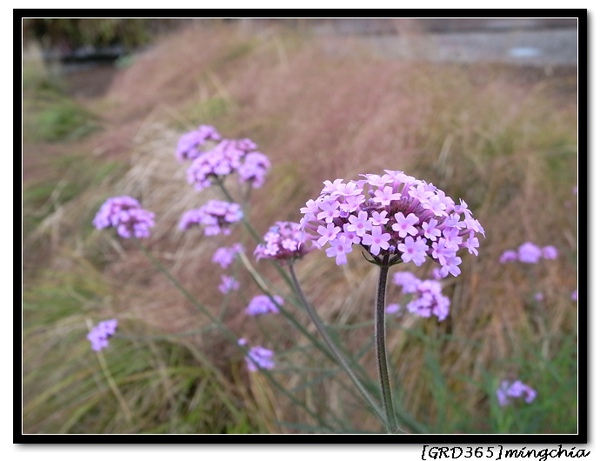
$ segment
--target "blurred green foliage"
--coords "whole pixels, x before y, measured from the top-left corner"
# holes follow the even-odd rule
[[[83,46],[104,47],[114,45],[121,45],[127,49],[144,45],[150,42],[154,34],[162,30],[171,28],[182,21],[173,19],[110,18],[98,19],[80,18],[76,19],[70,18],[33,18],[24,20],[24,39],[36,39],[45,47],[50,48],[54,47],[74,49]]]

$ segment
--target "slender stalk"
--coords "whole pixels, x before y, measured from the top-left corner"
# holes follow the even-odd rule
[[[247,231],[248,231],[257,243],[264,243],[262,238],[255,229],[247,218],[246,212],[242,218],[242,222]],[[224,182],[221,178],[217,178],[215,182],[227,200],[231,202],[237,202],[225,186]],[[274,261],[271,261],[274,267],[285,282],[292,288],[292,284],[286,272],[282,270],[281,265]]]
[[[386,415],[386,422],[388,433],[395,433],[398,427],[394,410],[389,377],[386,353],[386,344],[385,335],[386,331],[385,320],[385,308],[386,288],[389,269],[388,261],[389,255],[385,255],[383,259],[383,263],[380,267],[379,279],[377,288],[375,308],[375,335],[376,351],[380,381],[383,404]]]
[[[380,419],[387,424],[386,417],[373,398],[368,392],[354,373],[352,369],[349,365],[345,357],[339,350],[327,331],[325,326],[312,306],[307,300],[301,288],[297,278],[292,264],[289,264],[289,270],[294,287],[297,294],[300,299],[302,304],[325,342],[339,363],[349,376],[356,387],[366,401]]]
[[[111,374],[103,354],[100,349],[96,354],[102,369],[102,371],[113,393],[117,399],[125,415],[127,422],[131,423],[132,419],[132,415],[128,405],[118,387],[114,379]]]

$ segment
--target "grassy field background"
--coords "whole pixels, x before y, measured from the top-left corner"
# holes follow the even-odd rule
[[[208,238],[176,229],[181,213],[217,196],[213,189],[199,193],[185,182],[185,167],[173,155],[179,136],[201,124],[212,124],[227,138],[250,137],[273,162],[265,187],[253,192],[250,219],[262,236],[276,220],[300,220],[299,208],[319,194],[323,181],[397,169],[437,185],[452,197],[465,199],[487,232],[478,256],[465,255],[460,277],[444,282],[444,294],[451,299],[451,316],[445,321],[407,317],[389,322],[390,361],[400,407],[420,423],[420,431],[439,433],[577,433],[577,303],[570,298],[577,285],[577,126],[576,74],[573,68],[547,73],[540,69],[486,64],[460,65],[391,61],[375,57],[346,37],[343,48],[353,45],[354,53],[337,53],[339,38],[312,36],[309,31],[270,26],[256,30],[228,24],[192,26],[164,37],[124,64],[100,95],[82,96],[35,60],[24,63],[24,180],[23,429],[25,433],[243,433],[327,432],[308,413],[343,422],[348,432],[377,432],[380,424],[353,397],[344,385],[344,377],[281,317],[249,320],[242,311],[256,290],[247,274],[240,272],[241,290],[225,299],[218,291],[219,273],[210,259],[216,247],[241,241],[251,254],[252,240],[240,230],[227,239]],[[319,312],[370,375],[376,377],[371,320],[377,272],[355,251],[342,269],[319,251],[296,264],[302,285]],[[133,243],[92,227],[93,216],[107,197],[128,194],[157,214],[157,225],[147,245],[200,301],[225,319],[226,325],[240,336],[275,349],[280,366],[273,375],[303,403],[299,407],[259,375],[247,374],[241,354],[158,272]],[[526,241],[558,247],[559,258],[534,265],[497,263],[501,253]],[[495,390],[501,380],[518,378],[534,387],[539,395],[533,404],[500,409],[495,403]],[[118,334],[102,354],[92,352],[85,337],[91,325],[113,316],[120,320]],[[285,290],[272,267],[263,263],[255,264],[279,290]],[[433,265],[409,270],[425,278]],[[543,302],[533,300],[537,291],[545,293]],[[309,319],[295,315],[310,330]]]

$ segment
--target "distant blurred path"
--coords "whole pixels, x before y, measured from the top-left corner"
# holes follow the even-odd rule
[[[440,62],[493,62],[535,66],[577,66],[577,21],[573,19],[468,19],[416,19],[412,21],[412,28],[409,20],[403,19],[392,20],[376,19],[339,19],[314,25],[314,30],[317,34],[340,37],[347,36],[358,38],[365,47],[379,56],[392,59],[413,60]]]

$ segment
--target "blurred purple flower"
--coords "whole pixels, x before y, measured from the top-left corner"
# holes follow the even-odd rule
[[[274,295],[272,301],[269,296],[265,295],[258,295],[253,298],[245,310],[246,314],[253,316],[263,315],[270,313],[279,313],[278,305],[283,305],[284,301],[280,296]]]
[[[239,289],[239,283],[234,277],[226,275],[221,275],[221,282],[218,287],[219,291],[224,294],[226,294],[232,291],[235,291]]]
[[[198,225],[203,227],[205,235],[216,235],[220,234],[229,235],[231,232],[230,225],[242,219],[243,215],[242,209],[238,204],[226,202],[218,200],[211,200],[200,208],[190,210],[184,213],[181,219],[179,226],[180,230],[185,230],[194,225]]]
[[[245,360],[247,365],[248,371],[253,372],[258,371],[258,368],[269,369],[273,369],[276,365],[273,359],[274,355],[274,351],[259,346],[248,348]],[[242,338],[237,341],[240,346],[247,346],[247,341]]]
[[[433,280],[424,280],[419,283],[418,287],[413,299],[406,306],[408,311],[417,315],[428,318],[433,315],[437,317],[439,321],[443,321],[449,314],[450,301],[447,297],[442,295],[442,288],[440,282]]]
[[[518,380],[511,382],[503,380],[496,392],[498,402],[500,406],[506,406],[513,400],[520,399],[522,398],[528,404],[533,402],[537,395],[535,390]]]
[[[273,259],[283,261],[292,261],[302,257],[313,249],[313,242],[305,242],[303,232],[299,228],[299,224],[295,222],[281,221],[275,223],[263,237],[264,243],[258,245],[254,252],[257,260],[263,259]]]
[[[542,253],[542,257],[546,259],[557,259],[558,255],[558,251],[555,246],[550,245],[546,246],[541,249]]]
[[[385,312],[388,314],[397,314],[400,312],[401,308],[401,306],[397,303],[391,303],[393,304],[389,304],[385,309]]]
[[[97,325],[88,333],[87,338],[90,341],[92,350],[99,351],[105,348],[109,345],[108,339],[114,334],[118,325],[117,319],[109,319],[111,320],[102,321]]]
[[[442,286],[440,282],[436,280],[421,280],[408,271],[404,271],[394,274],[393,282],[402,287],[402,294],[412,294],[412,299],[406,306],[407,311],[420,316],[428,318],[433,315],[437,317],[439,322],[443,320],[449,315],[450,300],[442,294]],[[398,305],[397,313],[400,310]]]
[[[237,254],[243,252],[243,248],[241,244],[237,243],[230,247],[222,247],[217,249],[212,258],[212,261],[218,264],[224,269],[228,268],[234,260]]]
[[[502,253],[502,254],[499,259],[499,262],[502,264],[509,262],[513,262],[516,261],[518,256],[516,251],[512,250],[507,250]]]
[[[208,141],[219,141],[221,136],[214,127],[207,125],[201,125],[197,129],[183,135],[179,140],[176,151],[176,156],[180,162],[186,160],[192,160],[201,155],[203,148]]]
[[[265,176],[271,166],[267,157],[263,154],[256,151],[256,144],[248,139],[240,139],[234,140],[224,139],[211,149],[197,154],[187,171],[188,183],[192,184],[198,191],[210,186],[215,179],[220,179],[234,173],[238,173],[240,183],[246,182],[257,188],[263,185]]]
[[[576,301],[578,300],[578,290],[574,290],[571,294],[571,300]]]
[[[95,216],[93,223],[96,228],[101,229],[111,227],[116,228],[118,235],[124,238],[129,238],[133,235],[137,238],[146,238],[150,236],[150,228],[154,226],[154,213],[148,211],[143,209],[137,200],[129,196],[120,196],[110,198],[103,204]]]
[[[393,283],[397,285],[402,287],[402,293],[415,293],[417,290],[418,284],[422,281],[412,273],[408,271],[402,271],[394,274],[393,277]]]
[[[542,256],[542,250],[536,245],[530,242],[525,242],[519,247],[518,252],[518,258],[520,262],[533,264],[537,263]]]
[[[513,262],[518,260],[524,263],[534,264],[538,263],[541,258],[548,259],[557,259],[558,255],[558,251],[556,247],[548,245],[541,248],[537,245],[531,242],[525,242],[519,247],[517,251],[511,250],[507,250],[503,252],[499,259],[499,263],[503,264],[507,262]]]

